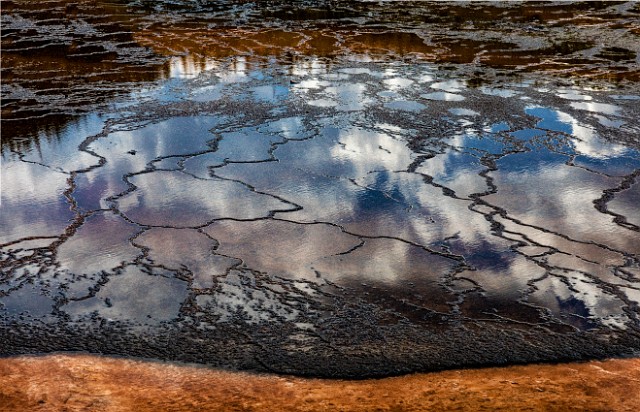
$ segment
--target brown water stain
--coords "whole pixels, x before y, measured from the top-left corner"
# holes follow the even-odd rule
[[[152,3],[127,1],[112,2],[53,0],[37,3],[21,0],[3,0],[2,61],[2,125],[4,133],[3,145],[19,134],[34,135],[44,127],[59,127],[61,115],[72,115],[128,95],[132,85],[147,85],[170,77],[169,58],[186,54],[195,60],[226,59],[241,56],[249,61],[264,64],[272,57],[287,62],[310,58],[384,60],[400,60],[447,65],[468,65],[448,67],[461,71],[480,70],[482,79],[491,79],[494,71],[542,73],[617,82],[638,82],[638,5],[628,2],[572,2],[568,4],[507,3],[455,4],[440,2],[339,2],[315,2],[294,8],[289,2],[275,1],[267,7],[248,2],[223,1],[185,4],[161,1]]]

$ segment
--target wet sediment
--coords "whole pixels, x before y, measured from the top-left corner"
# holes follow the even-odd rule
[[[365,14],[362,3],[350,2],[335,9],[310,7],[298,12],[281,2],[269,8],[226,2],[204,5],[128,3],[50,2],[50,12],[67,18],[65,26],[46,18],[28,2],[3,2],[2,205],[0,217],[0,350],[2,355],[76,351],[200,363],[219,367],[312,376],[360,378],[463,367],[577,360],[637,355],[640,349],[640,221],[636,218],[640,199],[640,135],[637,75],[637,3],[581,3],[570,6],[504,5],[379,4]],[[495,37],[507,30],[514,35],[508,43]],[[580,26],[580,45],[567,27]],[[42,60],[30,58],[35,49]]]

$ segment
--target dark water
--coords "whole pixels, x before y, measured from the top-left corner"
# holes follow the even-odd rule
[[[2,175],[0,218],[0,354],[83,351],[196,362],[225,367],[322,376],[363,377],[476,365],[583,359],[640,354],[640,146],[636,3],[533,5],[372,4],[356,2],[295,8],[287,2],[261,7],[251,3],[45,2],[48,12],[30,2],[3,2]],[[585,25],[579,42],[571,34],[575,25]]]

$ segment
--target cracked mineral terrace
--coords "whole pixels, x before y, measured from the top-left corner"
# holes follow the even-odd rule
[[[2,1],[2,179],[0,217],[0,356],[73,351],[202,363],[218,367],[313,376],[360,378],[463,367],[640,355],[640,118],[638,68],[640,6],[633,2],[479,4],[332,2],[57,1]]]

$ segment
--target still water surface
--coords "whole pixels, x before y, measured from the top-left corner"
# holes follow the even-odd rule
[[[386,50],[385,59],[353,53],[330,59],[307,50],[308,55],[289,61],[284,59],[190,54],[167,58],[160,80],[134,82],[125,97],[113,96],[82,114],[70,99],[73,116],[45,105],[48,114],[65,115],[54,125],[19,126],[39,118],[20,99],[3,123],[0,252],[0,354],[74,350],[197,362],[226,367],[326,376],[362,377],[472,365],[564,360],[635,354],[640,350],[640,172],[638,88],[636,83],[615,84],[527,75],[477,83],[465,65],[452,71],[429,61],[405,62]],[[269,41],[292,39],[267,32]],[[170,35],[163,34],[155,45],[159,48]]]

